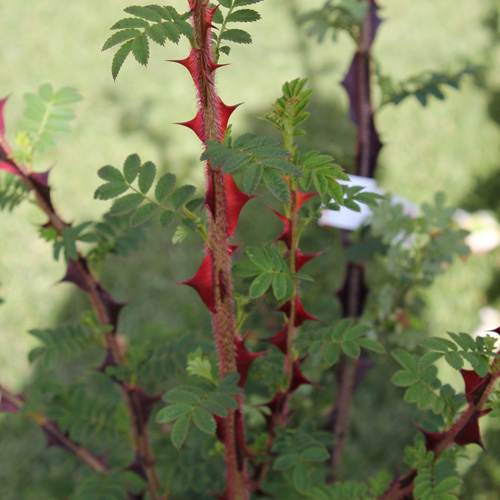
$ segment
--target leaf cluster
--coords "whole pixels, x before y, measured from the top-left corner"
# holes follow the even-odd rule
[[[176,176],[171,173],[164,174],[157,180],[153,191],[157,169],[154,163],[150,161],[142,163],[140,157],[135,153],[126,158],[123,167],[123,172],[115,167],[108,165],[99,169],[98,174],[106,183],[98,187],[94,195],[95,199],[106,200],[116,198],[113,203],[109,212],[110,217],[117,217],[130,214],[129,223],[131,228],[137,227],[145,223],[157,215],[159,224],[162,228],[168,227],[175,219],[177,210],[182,209],[195,191],[195,187],[190,185],[184,185],[174,189],[176,182]],[[148,195],[151,190],[154,194]]]
[[[16,142],[21,148],[12,155],[23,163],[31,164],[34,152],[43,152],[49,148],[57,145],[57,135],[67,133],[71,130],[69,123],[76,117],[70,106],[84,99],[74,88],[64,87],[56,92],[50,84],[44,84],[39,87],[38,93],[25,93],[24,99],[27,106],[22,119],[18,127],[19,132],[16,138]]]
[[[71,439],[85,446],[92,443],[97,444],[121,439],[129,437],[129,421],[128,414],[123,404],[87,394],[84,383],[72,385],[65,393],[56,395],[46,411],[47,417],[56,421],[63,432],[68,432]]]
[[[257,136],[253,134],[246,134],[237,138],[234,143],[230,137],[225,145],[210,140],[205,144],[207,148],[201,156],[201,160],[209,160],[212,168],[222,168],[223,173],[235,173],[243,171],[242,182],[243,190],[250,195],[254,193],[262,180],[273,196],[284,203],[288,203],[290,196],[290,189],[283,175],[303,176],[301,172],[291,161],[291,155],[287,150],[280,147],[277,139],[265,136]]]
[[[238,406],[235,396],[243,392],[236,384],[239,378],[238,374],[234,373],[224,378],[217,387],[212,384],[183,385],[169,391],[163,396],[163,400],[172,404],[158,411],[156,418],[157,423],[166,423],[175,421],[171,431],[171,440],[176,448],[180,449],[185,441],[188,433],[190,425],[193,421],[197,428],[207,434],[214,435],[216,430],[216,422],[214,415],[223,418],[227,418],[227,409],[235,410]]]
[[[318,151],[309,151],[298,158],[298,163],[301,168],[303,176],[299,181],[299,185],[303,191],[308,192],[312,184],[321,197],[322,201],[328,208],[332,208],[331,200],[333,200],[337,206],[345,204],[343,187],[337,181],[337,179],[348,181],[349,178],[340,165],[336,164],[330,155],[322,154]]]
[[[74,500],[126,500],[130,498],[127,485],[137,485],[138,482],[142,484],[142,480],[137,477],[137,475],[130,472],[121,472],[114,471],[114,472],[94,474],[89,476],[79,483],[78,487],[74,495]]]
[[[494,347],[497,339],[489,335],[485,337],[479,336],[474,339],[471,335],[464,333],[457,333],[447,332],[451,340],[445,338],[437,337],[421,340],[418,344],[432,351],[423,355],[419,362],[422,369],[434,363],[442,358],[453,368],[459,371],[464,367],[464,361],[467,361],[480,377],[484,377],[488,373],[489,367],[489,363],[492,357],[498,357]]]
[[[11,211],[18,206],[27,198],[28,198],[29,192],[22,180],[20,178],[9,173],[0,172],[0,210],[5,210]]]
[[[393,205],[388,201],[384,201],[374,208],[371,220],[371,235],[381,238],[382,243],[386,245],[386,255],[387,271],[401,286],[426,287],[430,285],[438,274],[442,274],[448,265],[452,263],[454,256],[462,256],[469,255],[470,251],[463,241],[468,232],[457,228],[452,219],[456,209],[445,206],[445,197],[442,192],[435,195],[434,204],[424,203],[421,207],[421,215],[415,217],[405,214],[402,205]]]
[[[353,359],[358,359],[362,348],[381,354],[385,353],[384,345],[366,336],[371,330],[370,326],[361,324],[353,325],[353,318],[347,318],[340,321],[332,330],[328,330],[326,336],[321,340],[314,340],[308,347],[309,354],[314,355],[322,351],[325,363],[330,366],[334,365],[339,359],[341,352]]]
[[[283,94],[273,105],[273,110],[263,113],[260,118],[273,124],[276,130],[285,136],[285,145],[292,144],[294,137],[305,135],[307,133],[302,129],[296,129],[297,126],[308,118],[310,113],[305,110],[311,101],[310,95],[313,89],[304,90],[307,79],[298,78],[292,81],[286,82],[282,87]]]
[[[277,250],[271,247],[260,248],[256,247],[250,247],[245,251],[250,260],[237,263],[233,267],[233,273],[237,276],[248,278],[253,278],[249,290],[249,298],[255,299],[265,294],[272,285],[273,294],[277,301],[288,300],[294,295],[294,279],[311,279],[306,275],[297,273],[291,274],[287,263]]]
[[[69,225],[59,232],[51,226],[46,227],[42,227],[38,230],[40,237],[49,242],[53,242],[53,257],[57,261],[62,253],[66,262],[69,262],[70,259],[74,260],[78,259],[79,254],[78,253],[77,242],[92,243],[96,241],[96,235],[90,232],[84,232],[93,222],[87,221],[75,226]]]
[[[380,107],[384,106],[391,103],[397,105],[409,97],[413,97],[424,107],[427,105],[429,97],[433,96],[439,100],[445,100],[445,95],[442,88],[446,86],[458,89],[462,80],[465,75],[473,75],[478,72],[478,67],[467,66],[459,71],[452,73],[431,72],[427,71],[410,77],[404,81],[396,82],[389,76],[381,74],[379,70],[377,70],[378,81],[382,94]]]
[[[432,451],[427,452],[424,443],[420,442],[415,446],[406,450],[405,462],[418,471],[414,484],[413,497],[417,500],[458,500],[458,497],[453,494],[462,483],[457,470],[456,463],[456,459],[453,452],[446,452],[437,461]]]
[[[331,32],[332,38],[335,41],[339,32],[346,31],[356,42],[360,34],[360,27],[365,17],[369,5],[366,0],[361,1],[355,0],[327,0],[321,9],[317,9],[303,14],[299,19],[299,24],[308,24],[307,35],[317,38],[319,43],[323,42],[327,35]]]
[[[102,48],[103,51],[120,44],[120,47],[113,57],[112,66],[112,74],[115,81],[126,58],[132,53],[137,62],[146,66],[149,59],[149,40],[163,47],[168,40],[177,44],[182,36],[193,38],[194,34],[192,26],[186,21],[192,13],[179,14],[172,6],[146,5],[148,6],[131,6],[124,9],[125,12],[133,17],[122,18],[110,28],[116,32],[107,39]]]
[[[316,436],[303,430],[294,431],[287,429],[278,428],[276,431],[277,435],[273,442],[272,451],[278,454],[274,462],[273,469],[279,471],[289,471],[292,481],[293,486],[301,493],[306,493],[311,486],[311,469],[314,464],[328,460],[329,454],[320,435]]]
[[[444,396],[448,390],[447,386],[442,386],[440,381],[437,377],[438,370],[435,366],[421,362],[417,356],[413,355],[406,351],[398,349],[392,352],[392,355],[403,368],[394,374],[391,381],[394,385],[401,387],[407,387],[405,392],[404,399],[407,403],[416,403],[419,409],[423,410],[431,408],[434,414],[442,414],[446,409],[446,400]]]
[[[102,221],[96,223],[93,227],[91,233],[95,235],[95,246],[88,252],[87,256],[92,263],[96,264],[103,261],[108,254],[127,256],[132,252],[138,250],[141,244],[146,241],[146,236],[144,230],[144,226],[134,227],[130,227],[130,214],[112,217],[108,214],[105,214]]]
[[[227,28],[227,25],[233,23],[248,23],[257,21],[261,19],[260,13],[252,9],[243,7],[261,2],[263,0],[221,0],[219,4],[228,10],[224,16],[220,8],[216,11],[212,21],[214,25],[220,24],[220,29],[212,31],[212,35],[215,45],[215,56],[218,61],[221,52],[228,55],[231,49],[229,45],[222,45],[228,42],[242,44],[249,44],[253,42],[251,36],[246,30],[235,28]]]
[[[53,369],[59,360],[67,362],[78,356],[89,346],[94,342],[93,336],[86,332],[79,324],[75,326],[60,327],[53,329],[35,329],[28,331],[31,335],[39,340],[43,345],[36,347],[30,351],[28,358],[31,363],[39,359],[44,370],[49,370]]]

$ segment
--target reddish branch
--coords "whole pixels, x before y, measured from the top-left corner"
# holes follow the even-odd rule
[[[461,370],[465,385],[465,394],[467,401],[467,406],[450,428],[440,432],[431,432],[420,428],[425,438],[427,451],[433,451],[435,460],[439,459],[443,452],[455,444],[463,446],[470,444],[477,444],[484,449],[479,428],[479,418],[489,413],[489,409],[485,409],[489,395],[500,376],[500,361],[496,360],[492,363],[489,373],[484,377],[480,377],[475,371]],[[417,469],[413,469],[404,475],[396,478],[385,494],[381,496],[378,500],[404,500],[411,497],[414,487],[414,481],[418,473]]]
[[[109,469],[103,460],[90,451],[73,442],[66,434],[62,433],[57,424],[38,412],[29,412],[28,417],[38,424],[47,437],[49,446],[58,446],[63,449],[72,454],[95,472],[107,472]],[[19,395],[14,394],[4,387],[0,385],[0,393],[1,397],[0,410],[10,413],[16,413],[20,411],[24,405],[24,399]]]
[[[240,210],[250,197],[240,191],[230,174],[224,174],[220,168],[214,170],[208,160],[206,164],[207,192],[206,197],[210,226],[206,256],[194,277],[184,282],[196,290],[212,314],[215,339],[221,379],[236,371],[240,371],[240,386],[243,380],[241,369],[244,359],[237,359],[236,343],[239,338],[236,328],[231,272],[231,254],[233,249],[229,244],[229,238],[235,230]],[[229,117],[237,106],[226,106],[217,94],[214,82],[214,74],[219,65],[215,62],[213,42],[211,37],[212,19],[217,7],[213,8],[204,0],[189,0],[194,32],[190,54],[186,59],[177,61],[189,71],[197,90],[198,111],[194,119],[181,124],[193,130],[202,142],[211,141],[222,142],[227,128]],[[249,485],[246,468],[247,447],[244,439],[243,420],[241,405],[237,411],[230,410],[226,419],[219,419],[218,436],[222,439],[225,449],[227,489],[225,496],[228,500],[249,500]],[[242,343],[239,350],[240,358],[247,352]]]

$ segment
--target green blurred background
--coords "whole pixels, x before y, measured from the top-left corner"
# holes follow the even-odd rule
[[[195,113],[192,84],[185,69],[166,60],[186,57],[188,49],[185,42],[163,48],[152,46],[148,69],[128,59],[115,83],[110,72],[112,51],[101,53],[101,46],[129,1],[69,0],[63,3],[44,0],[0,0],[0,96],[12,94],[5,108],[7,137],[13,143],[14,131],[24,109],[22,96],[49,81],[54,87],[75,86],[86,99],[78,105],[72,134],[60,140],[60,147],[38,158],[36,170],[52,169],[53,200],[66,220],[81,222],[98,217],[109,205],[92,199],[99,180],[95,171],[105,164],[120,166],[127,155],[136,151],[143,160],[153,160],[161,169],[173,171],[184,181],[203,187],[203,170],[198,161],[201,150],[198,140],[186,129],[172,124],[190,119]],[[378,180],[383,187],[416,202],[431,201],[436,191],[445,191],[450,204],[473,211],[487,209],[500,216],[500,88],[498,16],[496,0],[423,0],[416,2],[401,0],[379,0],[383,22],[374,45],[374,54],[383,71],[397,80],[425,71],[455,71],[470,63],[484,67],[475,77],[465,77],[459,90],[445,88],[446,101],[431,100],[424,109],[411,97],[398,106],[388,105],[377,116],[376,120],[384,147],[379,159]],[[353,53],[353,43],[345,36],[318,44],[296,24],[297,14],[322,5],[322,0],[267,0],[256,6],[264,19],[248,27],[253,37],[254,45],[234,47],[230,56],[222,59],[232,65],[217,72],[220,94],[227,104],[245,102],[232,116],[234,134],[261,130],[264,124],[256,119],[278,97],[283,81],[306,76],[314,89],[311,119],[305,124],[308,135],[302,144],[331,154],[348,169],[352,164],[355,131],[347,116],[347,97],[341,83]],[[86,301],[68,285],[55,285],[64,273],[63,263],[52,261],[50,245],[38,240],[36,228],[45,218],[33,207],[25,205],[11,213],[0,213],[0,296],[6,301],[0,308],[0,382],[14,390],[21,390],[32,374],[25,356],[36,343],[26,332],[34,327],[55,327],[62,321],[78,317]],[[168,234],[154,234],[154,245],[131,259],[117,259],[102,270],[104,283],[118,300],[134,299],[123,315],[121,331],[132,334],[165,321],[171,325],[188,325],[194,329],[210,330],[208,317],[194,318],[189,309],[191,291],[171,284],[192,275],[202,254],[196,244],[181,250],[171,247]],[[500,250],[453,264],[427,293],[428,306],[423,321],[430,335],[442,335],[447,330],[473,332],[480,322],[480,308],[499,305]],[[500,481],[494,448],[486,443],[491,453],[471,476],[477,482],[464,498],[487,500],[500,498],[495,489]],[[0,445],[0,499],[14,499],[4,481],[14,481],[9,464],[26,453],[9,439],[16,429],[0,414],[0,441],[7,439],[11,447]],[[250,208],[242,219],[242,226],[264,218],[263,210]],[[322,243],[335,240],[334,230],[322,230]],[[186,1],[174,0],[170,4],[183,12]],[[340,277],[331,275],[332,292]],[[35,443],[42,450],[43,439]],[[266,234],[275,234],[273,225]],[[491,442],[500,438],[492,433]]]

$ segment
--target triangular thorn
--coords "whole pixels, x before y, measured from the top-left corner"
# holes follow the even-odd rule
[[[78,261],[69,258],[68,264],[65,275],[59,282],[69,282],[74,284],[84,291],[89,291],[90,289],[78,263],[86,269],[87,269],[87,262],[85,258],[79,257]]]
[[[212,267],[210,255],[208,253],[203,260],[198,270],[194,276],[188,280],[177,283],[187,285],[195,289],[209,311],[213,313],[215,310],[215,300],[212,275]]]
[[[415,425],[423,434],[425,438],[426,442],[426,451],[433,451],[441,440],[445,437],[445,432],[434,432],[428,431],[424,429],[416,423],[412,421],[413,425]]]
[[[296,208],[295,206],[296,211],[298,211],[304,203],[312,197],[316,196],[318,194],[316,193],[302,193],[298,190],[294,193],[296,193]]]
[[[274,240],[274,242],[279,241],[284,241],[288,249],[292,248],[291,247],[291,221],[285,216],[281,214],[268,205],[266,205],[271,211],[277,215],[283,224],[284,228],[283,232]]]
[[[312,382],[304,376],[300,370],[300,366],[307,356],[305,356],[293,362],[293,369],[292,376],[288,390],[289,393],[293,392],[302,385],[306,384],[318,386]]]
[[[274,345],[281,351],[286,355],[288,350],[287,347],[287,325],[285,324],[281,330],[272,337],[264,339],[261,339],[261,341],[270,343],[270,344]]]
[[[198,111],[197,115],[193,119],[189,121],[176,123],[176,124],[184,126],[190,129],[197,135],[201,142],[205,142],[203,122],[201,111]]]
[[[296,300],[295,315],[294,326],[298,327],[298,326],[302,325],[305,321],[313,321],[324,322],[321,320],[313,316],[306,312],[299,298],[297,296]],[[290,316],[291,312],[291,300],[276,310],[283,312],[288,318]]]
[[[480,416],[479,412],[475,412],[471,417],[467,423],[454,439],[455,443],[459,444],[460,446],[464,446],[468,444],[477,444],[482,448],[485,453],[487,453],[481,438],[478,420]]]
[[[169,62],[173,62],[181,65],[185,67],[193,78],[196,73],[196,63],[192,57],[188,56],[187,58],[180,60],[166,60]]]
[[[247,350],[243,339],[238,335],[237,335],[235,339],[235,346],[236,356],[237,370],[240,376],[240,378],[238,382],[238,386],[242,388],[245,386],[248,374],[249,369],[254,360],[259,357],[268,352],[269,351],[258,352],[254,353]]]
[[[298,250],[296,251],[295,266],[295,272],[299,272],[301,268],[311,260],[325,252],[325,250],[312,254],[304,254]]]

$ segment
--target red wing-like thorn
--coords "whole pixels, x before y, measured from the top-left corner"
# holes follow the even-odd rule
[[[201,142],[205,142],[203,122],[201,112],[199,111],[196,116],[192,120],[185,122],[180,122],[175,124],[184,126],[190,129],[197,135]]]
[[[210,255],[207,254],[203,260],[198,270],[194,276],[188,280],[177,283],[190,286],[196,290],[209,311],[213,313],[215,309],[215,301],[213,285],[211,262]]]
[[[461,372],[465,385],[465,393],[467,400],[468,404],[476,404],[481,398],[487,386],[491,379],[491,375],[488,373],[485,377],[481,377],[473,370],[463,370],[462,368]]]
[[[237,370],[240,376],[238,386],[242,388],[245,386],[248,374],[248,371],[253,361],[260,356],[266,353],[268,351],[258,352],[254,353],[247,350],[244,342],[238,334],[235,339],[236,360],[237,364]]]
[[[272,208],[266,205],[272,212],[276,214],[284,225],[284,229],[282,233],[273,241],[280,241],[280,240],[284,241],[288,249],[292,248],[291,247],[291,221],[285,216],[281,214]]]
[[[74,284],[84,291],[89,291],[90,289],[82,272],[76,261],[70,258],[68,264],[64,277],[59,282],[69,282]],[[87,268],[87,263],[86,259],[80,257],[79,260],[80,264],[85,268]]]
[[[323,321],[307,313],[302,305],[300,300],[296,297],[296,303],[295,318],[294,325],[298,327],[308,320],[313,321],[323,322]],[[291,299],[279,308],[277,310],[282,312],[289,317],[291,310]]]
[[[241,211],[247,202],[255,197],[242,192],[238,187],[231,174],[225,174],[224,177],[226,196],[227,210],[228,237],[232,235],[236,228]]]
[[[267,342],[275,346],[286,355],[287,353],[287,325],[285,324],[283,328],[277,333],[272,337],[260,340]]]
[[[300,366],[305,359],[305,357],[296,360],[293,364],[293,369],[292,376],[288,392],[293,392],[299,387],[304,384],[308,384],[316,386],[316,385],[304,376],[300,370]]]
[[[457,435],[454,440],[458,444],[462,446],[469,444],[477,444],[482,448],[485,453],[487,453],[481,438],[479,426],[478,419],[481,416],[478,411],[471,416],[471,417],[467,424],[463,428]]]
[[[423,434],[425,438],[426,442],[426,450],[431,451],[435,449],[438,443],[442,440],[445,435],[445,432],[434,432],[428,431],[424,429],[414,422],[412,422]]]
[[[325,250],[312,254],[304,254],[298,250],[296,251],[296,255],[295,262],[296,272],[299,272],[301,268],[311,260],[325,252],[323,251]]]
[[[317,195],[317,193],[301,193],[301,192],[297,190],[296,193],[296,211],[298,211],[305,202],[312,197]]]

